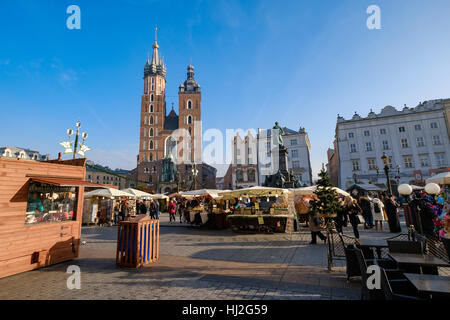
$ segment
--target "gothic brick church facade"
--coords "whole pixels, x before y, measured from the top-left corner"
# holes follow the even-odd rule
[[[166,67],[162,58],[159,53],[159,46],[155,35],[151,62],[148,57],[144,69],[144,90],[141,98],[139,154],[137,160],[138,164],[136,172],[138,184],[145,186],[159,193],[171,192],[178,188],[185,190],[194,188],[215,188],[216,169],[202,162],[202,140],[201,117],[202,113],[201,98],[201,88],[194,78],[194,68],[191,64],[187,68],[187,79],[179,86],[178,95],[178,115],[173,108],[167,113],[165,94],[166,88]],[[178,172],[174,181],[161,181],[164,158],[171,158],[175,159]]]

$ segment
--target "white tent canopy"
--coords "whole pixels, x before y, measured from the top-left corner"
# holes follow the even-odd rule
[[[192,198],[196,196],[208,195],[212,197],[214,199],[219,199],[222,197],[217,193],[222,192],[221,190],[211,189],[201,189],[199,190],[195,190],[183,192],[180,193],[181,196],[187,198]]]
[[[449,184],[450,184],[450,172],[445,172],[435,175],[428,179],[426,179],[426,183],[434,183],[442,185]]]
[[[95,197],[106,197],[110,198],[115,197],[129,197],[133,198],[136,196],[132,194],[127,192],[126,192],[113,188],[101,188],[103,189],[98,189],[84,194],[85,199],[86,198]]]
[[[132,194],[136,197],[138,198],[142,198],[146,197],[147,198],[152,197],[152,194],[144,192],[143,191],[131,188],[126,188],[128,189],[122,189],[121,191]]]
[[[309,186],[311,187],[306,187],[293,189],[289,189],[289,191],[293,192],[296,195],[311,195],[317,190],[317,186]],[[339,188],[335,187],[331,188],[334,190],[338,193],[344,196],[349,196],[351,195],[347,192]]]
[[[163,199],[167,200],[169,197],[167,195],[161,194],[152,194],[149,196],[153,199]]]
[[[267,196],[286,195],[290,191],[287,189],[268,187],[255,186],[250,188],[238,189],[229,191],[225,191],[219,192],[219,196],[229,197],[248,196],[266,197]]]

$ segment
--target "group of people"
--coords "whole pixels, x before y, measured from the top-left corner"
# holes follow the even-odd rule
[[[158,201],[153,199],[154,200],[144,201],[137,201],[136,204],[136,211],[138,214],[142,214],[149,215],[151,219],[159,219],[159,203]]]
[[[355,238],[359,238],[358,225],[363,224],[365,229],[371,229],[373,228],[383,230],[383,223],[387,220],[390,232],[395,233],[401,232],[399,213],[400,205],[395,197],[386,193],[381,193],[381,199],[376,197],[370,198],[368,194],[362,193],[358,199],[354,199],[348,196],[340,197],[341,208],[334,219],[335,225],[338,232],[342,233],[342,228],[350,224],[353,230]],[[317,244],[317,236],[326,243],[326,236],[321,233],[322,223],[319,213],[311,213],[309,217],[309,226],[311,233],[311,244]]]

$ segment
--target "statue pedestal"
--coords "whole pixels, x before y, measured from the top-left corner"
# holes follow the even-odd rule
[[[284,147],[280,146],[278,156],[278,171],[275,175],[268,176],[266,186],[271,187],[294,188],[295,188],[295,182],[291,180],[291,176],[288,169],[288,150]],[[280,184],[281,182],[279,178],[280,174],[284,180],[281,186]]]

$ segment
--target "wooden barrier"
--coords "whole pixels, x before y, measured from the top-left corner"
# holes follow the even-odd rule
[[[116,265],[123,267],[130,267],[137,268],[149,263],[156,262],[159,258],[159,220],[153,220],[146,216],[144,217],[139,217],[131,221],[123,221],[119,223],[118,231],[116,260]]]

